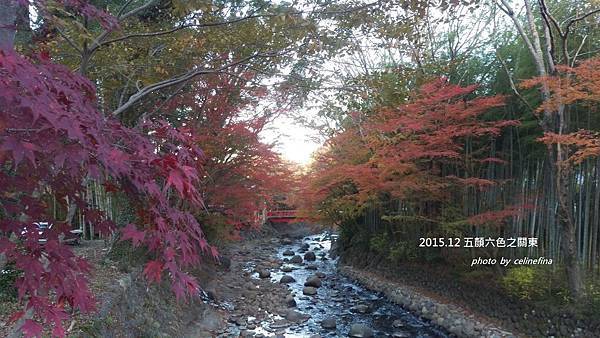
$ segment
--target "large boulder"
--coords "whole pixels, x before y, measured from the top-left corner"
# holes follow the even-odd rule
[[[309,277],[304,284],[304,286],[310,287],[314,287],[316,288],[320,287],[322,283],[320,278],[315,275],[312,275],[314,276]]]
[[[283,275],[280,280],[280,283],[286,284],[288,283],[292,283],[296,281],[292,276],[287,275]]]
[[[304,260],[310,261],[314,261],[316,260],[316,256],[314,252],[310,251],[309,251],[304,254]]]
[[[349,332],[349,337],[362,338],[374,337],[373,336],[373,330],[369,327],[367,325],[361,324],[352,324],[352,325]]]
[[[270,273],[269,271],[265,269],[262,269],[258,271],[259,278],[265,279],[263,278],[268,278],[270,277]]]

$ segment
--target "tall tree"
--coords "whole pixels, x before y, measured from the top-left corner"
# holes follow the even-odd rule
[[[537,69],[537,75],[543,79],[548,75],[556,75],[558,64],[570,66],[576,61],[580,48],[570,48],[570,36],[574,25],[595,14],[600,13],[600,9],[594,8],[584,8],[582,12],[575,12],[561,24],[550,11],[548,5],[544,0],[540,0],[537,5],[537,21],[536,17],[536,9],[529,0],[523,0],[525,15],[524,24],[520,19],[510,3],[506,0],[500,0],[495,3],[512,21],[520,36],[524,41]],[[564,260],[571,293],[576,298],[581,298],[584,293],[582,272],[578,256],[577,247],[576,226],[572,212],[571,205],[572,192],[570,183],[571,167],[559,165],[566,162],[569,157],[568,147],[560,142],[548,143],[547,156],[552,164],[550,173],[558,199],[558,220],[562,235],[562,241]],[[555,106],[544,105],[543,116],[540,123],[544,133],[556,133],[560,135],[568,133],[567,114],[566,106],[562,103]],[[548,84],[541,82],[540,91],[543,100],[548,100],[552,97]]]

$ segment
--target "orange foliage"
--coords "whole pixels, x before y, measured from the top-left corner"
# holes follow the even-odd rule
[[[533,209],[535,205],[529,204],[521,204],[517,205],[508,206],[501,210],[494,211],[490,211],[478,214],[468,218],[467,222],[472,225],[479,226],[483,225],[502,226],[504,222],[511,218],[519,216],[523,216],[527,211]]]
[[[539,108],[537,112],[551,112],[556,113],[564,106],[577,103],[596,104],[600,101],[600,57],[584,61],[576,67],[558,66],[558,75],[533,78],[522,82],[521,87],[530,88],[537,86],[546,86],[551,94]],[[559,144],[568,147],[571,152],[564,164],[574,165],[579,164],[588,158],[600,155],[600,139],[598,133],[582,129],[578,131],[566,134],[547,132],[538,140],[546,144]]]
[[[328,198],[355,202],[359,205],[384,193],[393,198],[416,202],[439,201],[449,197],[458,187],[475,186],[481,188],[494,184],[492,181],[474,178],[459,178],[456,171],[452,172],[443,168],[458,170],[466,165],[463,146],[466,138],[491,137],[498,136],[504,126],[518,125],[518,121],[482,121],[479,117],[487,111],[503,105],[503,98],[498,96],[469,98],[478,86],[461,87],[451,84],[445,79],[441,78],[422,87],[407,104],[393,109],[382,109],[366,120],[363,125],[348,129],[334,136],[316,158],[312,169],[306,201],[312,204],[313,210],[318,210]],[[469,159],[478,163],[484,162],[501,162],[494,158]]]

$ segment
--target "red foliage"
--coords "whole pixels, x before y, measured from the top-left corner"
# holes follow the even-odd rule
[[[557,75],[552,76],[538,77],[522,82],[521,87],[530,88],[536,86],[545,86],[551,94],[538,109],[538,112],[544,112],[556,115],[567,105],[578,104],[596,104],[600,102],[600,58],[595,58],[584,61],[576,67],[559,66]],[[576,165],[591,157],[600,156],[600,138],[598,133],[582,129],[578,131],[569,133],[557,133],[547,132],[538,141],[548,144],[559,144],[566,147],[570,154],[564,163],[560,165]]]
[[[293,175],[288,165],[282,161],[279,155],[273,151],[271,146],[261,142],[259,135],[268,119],[254,113],[255,105],[254,97],[257,90],[262,92],[265,88],[248,87],[235,78],[222,74],[216,74],[205,78],[204,82],[196,84],[193,89],[172,101],[168,110],[184,109],[188,112],[182,121],[192,134],[195,144],[202,148],[204,156],[201,162],[201,172],[200,185],[205,203],[209,211],[218,212],[227,216],[228,220],[238,228],[253,219],[254,214],[264,202],[269,202],[274,195],[288,192],[292,184]],[[251,78],[253,74],[246,74],[244,78]]]
[[[511,218],[515,217],[522,216],[528,211],[534,208],[535,206],[531,204],[522,204],[520,205],[516,205],[508,206],[501,210],[490,211],[478,214],[471,217],[467,220],[468,223],[475,226],[490,225],[498,227],[504,225],[505,221]]]
[[[18,244],[5,237],[0,238],[0,251],[24,273],[17,282],[20,299],[27,302],[27,307],[33,309],[42,323],[54,328],[56,335],[65,336],[60,326],[65,317],[64,304],[86,312],[94,309],[94,300],[87,287],[88,264],[58,242],[59,227],[50,232],[48,242],[41,247],[32,223],[38,221],[61,222],[52,219],[44,200],[50,192],[59,202],[74,201],[82,212],[93,217],[101,225],[112,226],[99,210],[95,210],[83,200],[85,182],[89,179],[103,181],[114,190],[122,190],[144,210],[146,223],[128,226],[123,233],[125,239],[132,239],[135,244],[144,244],[168,270],[176,295],[195,294],[196,283],[180,269],[198,262],[202,254],[216,255],[216,251],[207,244],[200,226],[188,209],[202,207],[202,199],[195,187],[198,183],[198,159],[203,157],[187,133],[182,133],[165,123],[147,123],[136,129],[125,128],[118,121],[105,118],[96,108],[95,89],[89,81],[43,58],[27,59],[11,52],[0,52],[0,214],[0,232],[20,234],[26,229],[22,243]],[[39,333],[39,325],[28,320],[23,328],[28,335]],[[161,270],[153,269],[151,275],[155,280]]]
[[[447,198],[458,188],[468,186],[485,187],[495,183],[491,181],[477,178],[459,178],[451,171],[443,171],[441,167],[463,168],[467,165],[463,147],[466,138],[497,137],[505,126],[518,125],[518,121],[485,121],[479,118],[486,111],[503,105],[503,98],[498,96],[467,98],[475,92],[476,86],[461,87],[450,83],[442,78],[423,86],[408,103],[394,109],[383,109],[368,119],[363,126],[346,130],[331,139],[326,150],[317,157],[308,200],[317,205],[328,197],[340,193],[340,188],[349,184],[355,189],[344,189],[343,198],[361,203],[385,191],[395,198],[416,202],[437,201]],[[472,155],[469,161],[480,163],[502,161],[492,158],[476,159]]]

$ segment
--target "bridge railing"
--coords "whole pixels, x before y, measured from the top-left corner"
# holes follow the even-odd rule
[[[297,216],[297,211],[295,210],[273,210],[271,211],[267,211],[266,216],[267,219],[274,218],[296,218]]]

